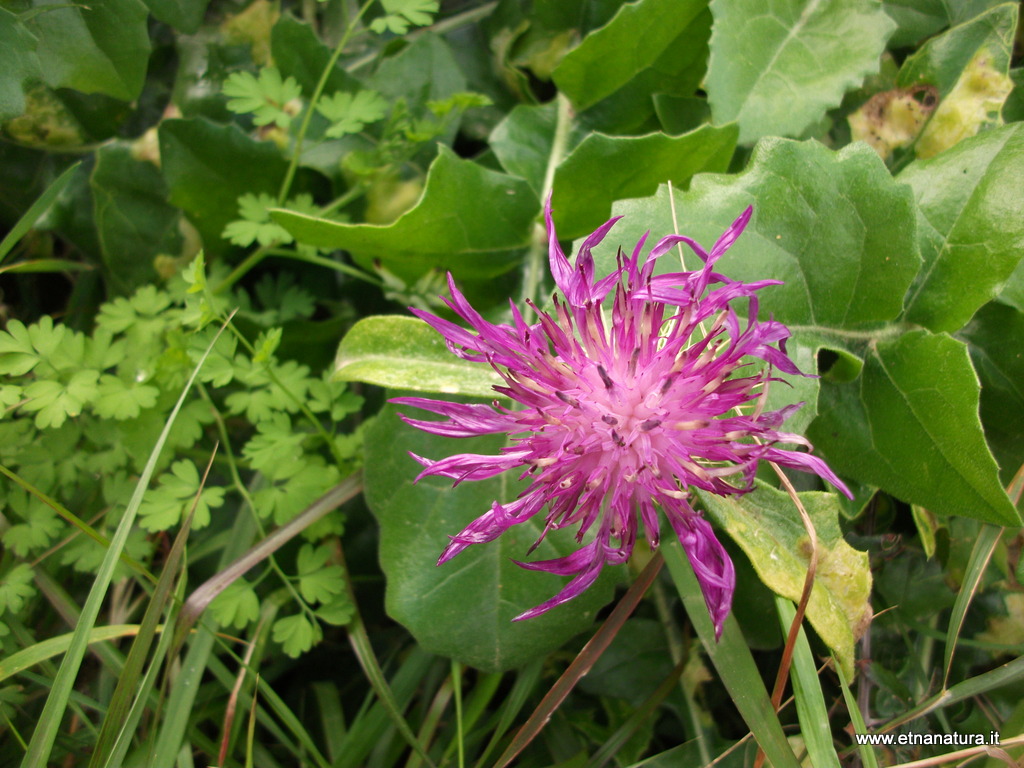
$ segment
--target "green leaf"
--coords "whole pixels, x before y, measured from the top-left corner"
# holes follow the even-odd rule
[[[538,198],[543,192],[544,179],[551,152],[557,121],[556,100],[544,105],[516,105],[494,129],[489,138],[490,147],[506,172],[526,180]]]
[[[207,255],[215,256],[223,252],[230,246],[220,237],[228,223],[235,219],[239,197],[247,193],[276,195],[288,165],[274,144],[254,140],[234,125],[218,125],[201,118],[180,120],[165,120],[160,123],[159,133],[162,168],[170,194],[170,202],[181,208],[200,232]]]
[[[330,60],[332,51],[320,41],[312,27],[284,13],[275,24],[271,32],[271,50],[273,61],[283,75],[294,78],[308,96],[312,95],[325,68]],[[324,93],[328,95],[339,90],[353,91],[359,88],[359,81],[347,74],[341,65],[336,63],[328,78]]]
[[[10,526],[2,535],[4,546],[10,549],[18,558],[26,558],[33,553],[50,545],[57,537],[63,529],[63,524],[55,511],[37,498],[20,489],[12,489],[7,498],[8,514],[13,510],[15,519],[23,521]]]
[[[870,346],[859,381],[839,386],[823,386],[819,398],[819,416],[808,431],[809,437],[827,456],[834,470],[876,486],[907,502],[922,505],[935,514],[965,516],[1005,526],[1020,526],[1022,521],[999,481],[997,465],[986,445],[978,415],[979,385],[964,344],[944,335],[933,335],[924,330],[907,333],[893,340],[878,341]]]
[[[678,61],[686,49],[678,47],[678,40],[706,7],[704,0],[640,0],[622,6],[609,23],[588,35],[579,45],[565,56],[553,74],[554,81],[577,109],[585,109],[618,92],[646,70],[663,65],[662,58],[667,54]]]
[[[306,652],[321,639],[320,628],[310,622],[302,613],[275,620],[272,629],[272,637],[274,641],[282,645],[282,649],[290,658],[297,658]]]
[[[381,0],[386,15],[373,20],[371,24],[371,29],[379,34],[388,31],[401,35],[405,35],[410,26],[425,26],[431,24],[433,20],[433,14],[437,13],[440,4],[434,0]]]
[[[846,92],[861,85],[866,76],[878,71],[884,44],[897,25],[885,15],[880,4],[869,0],[781,0],[767,8],[758,0],[713,0],[711,6],[714,22],[706,86],[715,123],[739,122],[739,141],[745,144],[767,135],[798,136],[822,118],[828,109],[838,106]]]
[[[153,263],[154,257],[161,254],[176,255],[181,250],[182,238],[179,228],[180,212],[167,203],[167,187],[159,171],[153,164],[135,159],[128,143],[112,143],[103,146],[96,152],[96,163],[90,177],[90,185],[93,194],[95,222],[108,279],[121,292],[128,292],[143,284],[152,282],[157,276]]]
[[[129,385],[116,376],[105,374],[100,379],[98,392],[92,406],[95,413],[103,418],[112,418],[118,420],[123,420],[137,417],[141,411],[154,406],[160,393],[156,387],[140,384]]]
[[[925,265],[907,297],[906,319],[936,331],[953,331],[964,325],[981,306],[996,296],[1019,262],[1024,251],[1024,195],[1012,193],[1024,174],[1024,126],[1015,124],[967,139],[933,159],[915,161],[896,178],[913,188],[919,207],[919,241]]]
[[[196,467],[188,458],[172,463],[171,472],[160,476],[159,487],[148,492],[139,510],[140,526],[148,531],[162,531],[177,525],[187,512],[200,488],[200,476]],[[206,486],[202,491],[195,509],[192,527],[198,529],[208,525],[211,519],[211,508],[217,508],[223,505],[224,488]]]
[[[848,674],[852,674],[855,653],[854,644],[867,628],[872,614],[870,599],[872,578],[867,553],[855,550],[845,541],[840,524],[840,502],[834,493],[804,492],[799,495],[813,522],[819,543],[819,560],[815,579],[807,609],[807,617],[821,638],[841,661]],[[701,491],[697,493],[714,521],[730,535],[743,550],[764,584],[781,596],[799,603],[809,562],[809,546],[807,534],[788,494],[758,481],[754,492],[740,496],[723,497]]]
[[[23,323],[15,319],[8,322],[6,332],[0,332],[0,372],[8,373],[12,375],[21,375],[31,370],[40,362],[46,361],[52,365],[58,362],[55,357],[66,336],[66,327],[62,325],[54,326],[52,316],[44,315],[38,322],[26,328]]]
[[[933,85],[939,90],[940,102],[915,145],[917,157],[932,157],[982,130],[1002,124],[1001,109],[1013,87],[1009,72],[1018,13],[1016,4],[1007,3],[999,6],[930,40],[903,63],[896,82],[902,87],[914,87],[923,84]]]
[[[1004,3],[931,39],[905,60],[900,69],[897,82],[898,87],[908,87],[922,83],[934,85],[939,89],[940,96],[944,97],[952,91],[970,62],[981,49],[988,49],[996,59],[993,63],[1005,73],[1009,53],[1005,44],[1011,42],[1016,19],[1016,3]]]
[[[258,618],[260,613],[260,605],[258,597],[249,583],[240,578],[227,586],[209,605],[209,610],[217,623],[223,626],[243,629]]]
[[[3,70],[0,74],[0,123],[23,114],[25,108],[25,82],[41,78],[40,62],[36,53],[37,39],[24,25],[15,14],[4,8],[0,8],[0,50],[4,51],[5,60]]]
[[[38,37],[37,53],[45,82],[55,88],[73,88],[84,93],[101,93],[126,101],[137,99],[143,87],[151,48],[147,28],[148,8],[139,0],[98,0],[87,5],[70,5],[58,0],[35,0],[34,8],[42,11],[25,24]]]
[[[346,249],[367,265],[378,258],[388,269],[412,282],[429,269],[447,269],[462,277],[494,277],[511,269],[517,261],[514,252],[528,243],[533,221],[540,207],[539,200],[524,181],[485,169],[472,161],[460,159],[444,146],[429,169],[423,194],[417,205],[393,223],[386,226],[342,223],[285,211],[273,211],[272,217],[295,237],[298,242],[326,249]]]
[[[402,316],[371,316],[358,321],[346,335],[339,346],[334,368],[334,378],[346,381],[361,381],[387,387],[449,394],[496,397],[493,386],[502,384],[502,380],[489,366],[463,360],[451,354],[442,336],[420,319]]]
[[[271,220],[270,209],[277,207],[277,198],[267,193],[257,194],[244,194],[238,200],[238,211],[241,219],[230,222],[221,235],[236,245],[247,247],[255,243],[266,246],[291,243],[294,239],[285,229]],[[301,194],[287,202],[288,208],[309,215],[315,215],[317,210],[310,195]]]
[[[354,93],[338,92],[322,99],[317,105],[317,111],[332,123],[325,135],[331,138],[338,138],[347,134],[359,133],[368,124],[381,120],[386,114],[388,103],[376,91],[365,90]]]
[[[0,581],[0,613],[6,611],[16,614],[21,613],[25,605],[25,601],[34,595],[36,591],[33,585],[33,567],[26,563],[19,563],[5,573]]]
[[[61,426],[68,417],[75,417],[80,414],[85,404],[93,400],[98,390],[97,382],[99,374],[94,370],[81,370],[74,373],[67,382],[46,379],[33,382],[24,388],[24,396],[29,399],[22,407],[24,411],[36,413],[35,424],[38,429],[56,428]]]
[[[1000,476],[1007,485],[1024,462],[1024,432],[1019,428],[1024,422],[1024,357],[1020,354],[1024,346],[1024,314],[1004,305],[993,303],[982,308],[962,332],[962,337],[968,342],[971,359],[981,381],[980,415],[988,443],[1000,467]]]
[[[429,101],[439,101],[467,90],[466,79],[450,46],[443,37],[432,33],[427,33],[417,38],[395,55],[383,60],[367,85],[393,103],[404,98],[411,108],[424,107]]]
[[[736,146],[737,126],[719,128],[708,125],[680,137],[670,137],[659,133],[641,137],[615,137],[594,133],[585,138],[558,167],[554,180],[552,196],[553,214],[559,237],[564,239],[575,238],[588,234],[608,219],[613,201],[652,195],[661,183],[670,182],[684,190],[697,172],[725,172]],[[599,177],[601,184],[592,183]]]
[[[497,541],[474,546],[441,567],[435,565],[450,536],[490,508],[492,501],[511,501],[522,488],[510,474],[489,480],[465,483],[453,489],[448,479],[430,477],[413,484],[420,467],[405,451],[436,458],[462,451],[494,453],[503,445],[496,438],[441,439],[406,426],[397,419],[395,406],[385,406],[366,437],[366,500],[380,524],[380,562],[387,579],[386,606],[389,614],[409,629],[425,650],[457,659],[487,672],[510,669],[547,653],[592,624],[596,610],[610,598],[608,575],[581,596],[541,616],[524,622],[511,622],[512,617],[550,598],[566,583],[564,577],[521,569],[510,560],[526,558],[527,550],[543,531],[543,520],[536,519],[513,527]],[[550,533],[536,551],[537,560],[565,555],[579,547],[569,530]]]
[[[178,31],[188,35],[194,35],[199,29],[207,8],[209,0],[143,0],[155,18],[166,23]]]
[[[266,67],[260,70],[258,78],[250,72],[244,71],[233,73],[224,84],[222,90],[230,99],[227,103],[227,108],[238,114],[253,113],[253,122],[258,126],[264,126],[272,123],[285,130],[289,127],[294,113],[289,102],[300,98],[302,94],[301,88],[293,78],[282,79],[280,72],[274,67]]]
[[[336,595],[341,594],[345,587],[345,575],[343,569],[337,564],[328,565],[332,558],[332,548],[330,544],[324,544],[316,548],[311,544],[306,543],[300,549],[297,560],[297,571],[299,578],[299,589],[303,599],[308,603],[327,603]]]

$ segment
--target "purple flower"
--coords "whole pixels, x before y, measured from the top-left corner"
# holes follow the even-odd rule
[[[778,430],[800,404],[773,411],[763,409],[772,370],[801,374],[784,352],[789,329],[774,320],[758,321],[757,291],[780,281],[737,282],[713,271],[715,263],[741,235],[753,212],[749,207],[707,252],[690,237],[664,236],[642,260],[643,236],[628,259],[620,250],[617,269],[596,280],[591,250],[603,240],[618,218],[609,220],[584,241],[572,266],[557,241],[549,203],[545,210],[551,271],[562,296],[549,315],[528,302],[540,321],[530,325],[511,301],[511,325],[489,323],[470,305],[449,276],[450,307],[472,330],[419,310],[411,310],[445,337],[449,350],[460,358],[490,365],[506,382],[494,388],[518,406],[453,403],[413,397],[392,401],[445,416],[447,421],[403,420],[431,434],[458,437],[505,433],[512,443],[497,455],[457,454],[437,461],[413,455],[426,468],[418,476],[438,475],[460,481],[486,479],[518,467],[532,482],[515,501],[498,502],[454,537],[438,559],[439,566],[473,544],[488,542],[546,509],[540,542],[548,530],[574,526],[581,548],[567,557],[519,564],[524,568],[574,576],[555,597],[515,618],[532,618],[580,594],[594,582],[604,565],[627,562],[641,526],[652,549],[659,544],[658,509],[667,516],[693,566],[718,634],[730,609],[735,583],[733,564],[706,520],[689,504],[693,487],[724,496],[749,492],[760,459],[819,475],[847,494],[847,489],[820,458],[776,445],[810,446],[804,437]],[[704,264],[697,270],[654,275],[655,262],[680,243],[690,247]],[[729,302],[747,298],[747,321],[742,324]],[[752,366],[753,357],[766,365]]]

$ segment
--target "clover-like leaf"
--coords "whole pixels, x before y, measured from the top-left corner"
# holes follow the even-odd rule
[[[312,623],[302,613],[278,619],[272,627],[272,639],[281,645],[285,654],[292,658],[297,658],[310,649],[321,639],[321,632],[318,626]]]
[[[371,22],[371,29],[378,34],[389,31],[399,35],[404,35],[408,30],[410,26],[425,26],[431,24],[433,20],[433,14],[437,13],[440,4],[434,0],[381,0],[385,12],[384,16],[379,17]]]
[[[310,603],[326,603],[344,590],[344,571],[338,564],[330,564],[332,554],[330,546],[326,544],[316,547],[307,543],[300,549],[297,560],[297,570],[299,578],[299,589],[303,599]]]
[[[275,67],[266,67],[261,70],[258,78],[251,73],[246,71],[233,73],[223,85],[223,93],[231,98],[227,104],[228,109],[239,114],[253,113],[253,123],[259,126],[267,125],[272,123],[283,129],[287,129],[297,109],[290,103],[301,97],[301,87],[293,77],[282,79],[280,72]]]
[[[150,490],[146,495],[139,510],[140,524],[144,529],[151,531],[165,530],[177,524],[189,508],[200,487],[200,477],[196,467],[190,460],[184,459],[173,463],[170,472],[161,476],[158,488]],[[223,503],[225,488],[207,486],[202,491],[195,509],[192,525],[196,529],[204,527],[209,524],[211,517],[211,508],[219,508]]]
[[[377,91],[363,90],[354,94],[340,91],[322,99],[317,106],[317,111],[331,122],[330,126],[324,135],[331,138],[337,138],[347,134],[359,133],[367,125],[381,120],[387,112],[388,103]]]
[[[230,584],[224,591],[213,600],[209,607],[215,620],[223,626],[232,626],[237,629],[243,629],[259,616],[259,600],[251,585],[243,579],[238,579]]]
[[[32,567],[26,563],[20,563],[5,573],[0,580],[0,613],[6,610],[16,614],[22,612],[26,600],[35,594],[33,571]]]

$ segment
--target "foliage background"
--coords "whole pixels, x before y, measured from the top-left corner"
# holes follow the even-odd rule
[[[165,765],[492,765],[574,655],[595,666],[519,758],[519,765],[751,765],[758,742],[774,765],[894,765],[928,756],[955,765],[951,746],[854,747],[851,732],[1024,733],[1024,587],[1018,470],[1024,465],[1024,145],[1018,4],[988,0],[778,0],[502,0],[498,2],[299,0],[98,0],[87,5],[5,0],[0,4],[0,310],[0,495],[0,714],[2,764]],[[729,536],[740,579],[733,619],[716,645],[677,547],[664,546],[668,567],[627,622],[609,621],[612,644],[601,657],[582,646],[645,563],[608,575],[583,598],[524,625],[508,619],[556,592],[560,578],[515,568],[537,531],[517,531],[438,570],[433,564],[448,535],[515,490],[513,477],[452,488],[432,480],[412,485],[418,467],[405,453],[446,456],[453,444],[403,427],[385,399],[402,389],[486,398],[492,379],[457,362],[406,306],[439,310],[447,271],[493,320],[515,299],[548,297],[541,204],[551,194],[560,237],[579,240],[612,215],[625,215],[598,256],[599,273],[643,235],[681,231],[709,245],[748,204],[755,218],[719,268],[735,280],[784,279],[762,294],[761,310],[791,327],[790,356],[815,377],[773,388],[773,405],[806,402],[791,423],[857,492],[852,503],[795,478],[818,535],[818,566],[800,639],[785,640],[809,561],[807,532],[772,474],[741,500],[702,499],[708,517]],[[793,652],[792,704],[775,714],[768,695],[782,655]],[[537,555],[551,557],[573,543],[554,537]]]

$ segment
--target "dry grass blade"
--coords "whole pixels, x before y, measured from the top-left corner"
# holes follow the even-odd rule
[[[895,765],[891,768],[933,768],[951,764],[964,765],[960,761],[986,756],[1009,759],[1008,765],[1012,767],[1019,765],[1001,748],[1024,745],[1024,734],[1002,741],[999,749],[989,745],[981,745],[946,754]]]
[[[188,632],[212,601],[231,584],[267,557],[315,522],[362,491],[362,478],[360,473],[354,473],[330,490],[299,515],[255,545],[226,568],[203,583],[189,596],[180,614],[173,647],[176,653]]]
[[[509,746],[495,764],[495,768],[506,768],[525,747],[531,743],[578,682],[593,666],[610,644],[660,571],[664,562],[663,556],[660,551],[654,555],[606,620],[546,695],[513,739]]]

